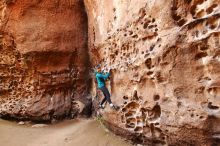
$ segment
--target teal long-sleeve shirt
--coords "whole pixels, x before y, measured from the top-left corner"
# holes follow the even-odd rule
[[[107,80],[107,79],[110,75],[110,73],[105,74],[97,72],[96,73],[96,79],[98,84],[98,88],[101,88],[105,86],[105,80]]]

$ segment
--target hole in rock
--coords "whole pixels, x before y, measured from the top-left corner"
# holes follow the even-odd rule
[[[175,14],[172,15],[172,16],[175,21],[179,21],[181,18],[181,17]]]
[[[139,117],[136,117],[137,122],[143,122],[143,117],[137,116]]]
[[[123,96],[123,98],[124,100],[128,100],[128,96]]]
[[[201,17],[205,16],[205,12],[203,8],[202,10],[197,13],[196,14],[197,19],[198,18],[203,18]]]
[[[172,11],[176,11],[177,9],[176,5],[173,5],[171,8]]]
[[[143,96],[139,96],[139,100],[143,100]]]
[[[177,103],[177,107],[180,108],[182,104],[183,103],[178,101]]]
[[[138,35],[133,35],[132,38],[138,38]]]
[[[145,112],[147,112],[147,109],[146,109],[142,107],[140,110],[140,111]]]
[[[208,1],[206,0],[198,0],[194,1],[194,4],[199,5],[203,3],[204,1]]]
[[[195,59],[198,60],[204,57],[205,57],[209,55],[205,52],[201,52],[195,55]]]
[[[163,137],[162,136],[162,140],[165,140],[167,138]]]
[[[152,75],[153,73],[154,72],[151,71],[147,72],[147,75]]]
[[[182,19],[177,22],[178,26],[183,26],[185,24],[186,20]]]
[[[217,18],[213,17],[209,19],[208,19],[206,23],[206,26],[209,26],[210,29],[215,29],[218,25],[218,23]]]
[[[131,31],[130,30],[129,35],[132,35],[134,33]]]
[[[205,89],[205,87],[201,86],[203,87],[199,87],[199,88],[195,90],[195,93],[200,94],[198,93],[203,93],[203,92]]]
[[[152,65],[152,59],[150,58],[148,58],[145,62],[146,67],[149,69],[151,69]]]
[[[126,119],[126,121],[128,124],[135,123],[136,123],[136,119],[134,118],[130,118]]]
[[[159,128],[155,127],[155,131],[159,133],[162,133],[162,130]]]
[[[122,108],[122,112],[126,112],[127,110],[127,108]]]
[[[145,28],[146,30],[149,25],[149,22],[145,22],[143,26],[144,30]]]
[[[211,26],[210,24],[210,29],[214,29],[218,26],[213,24]]]
[[[162,40],[161,38],[158,38],[157,41],[158,42]]]
[[[133,130],[136,132],[142,132],[143,130],[143,128],[141,127],[137,127]]]
[[[153,96],[154,101],[156,101],[160,99],[160,96],[158,95],[154,95],[154,98]]]
[[[122,123],[125,123],[125,118],[122,114],[121,119]]]
[[[129,103],[128,103],[125,108],[134,109],[134,110],[138,108],[139,108],[140,105],[137,103],[133,101]]]
[[[153,124],[156,126],[160,124],[158,123]]]
[[[152,45],[151,47],[150,45],[150,51],[154,51],[153,50],[155,46],[156,45]]]
[[[209,31],[205,29],[206,30],[202,30],[202,34],[204,35]],[[212,27],[211,25],[210,28]],[[198,36],[197,35],[197,37],[198,37]]]
[[[144,58],[146,58],[151,54],[148,53],[146,54],[145,54]]]
[[[198,117],[201,119],[202,119],[205,117],[203,116]]]
[[[213,4],[207,9],[206,10],[207,14],[209,14],[213,12],[214,8],[215,8],[219,5],[217,4]]]
[[[194,30],[196,31],[192,34],[193,36],[198,38],[199,37],[199,33],[201,33],[197,30]]]
[[[190,13],[194,16],[196,12],[195,13],[196,7],[196,5],[193,5],[190,9]]]
[[[185,0],[186,3],[189,4],[193,1],[191,0]]]
[[[118,55],[118,49],[115,53],[115,55]]]
[[[155,22],[155,18],[153,18],[152,20],[153,24]]]
[[[135,124],[133,123],[129,123],[131,124],[126,124],[125,127],[128,128],[135,128]]]
[[[126,113],[125,116],[126,117],[133,117],[131,116],[135,115],[136,112],[134,111],[130,111]]]
[[[140,17],[141,18],[145,16],[146,14],[146,12],[144,8],[141,8],[138,13],[138,14]]]
[[[220,108],[217,106],[212,105],[212,102],[209,102],[208,104],[208,108],[214,110],[216,110]]]
[[[151,29],[155,26],[153,25],[149,25],[148,28]]]
[[[202,51],[208,50],[208,46],[201,46],[200,49]]]
[[[137,90],[134,90],[133,97],[134,99],[138,100],[139,98],[138,97]]]
[[[155,105],[153,109],[150,111],[149,110],[149,115],[151,120],[155,120],[161,116],[161,109],[159,105]]]

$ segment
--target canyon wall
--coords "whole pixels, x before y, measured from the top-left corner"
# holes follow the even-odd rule
[[[89,90],[94,98],[96,90],[94,78],[90,87],[89,65],[94,66],[101,63],[103,68],[112,68],[110,81],[107,82],[113,102],[121,108],[118,112],[108,107],[103,110],[95,109],[97,113],[101,114],[107,126],[116,133],[140,143],[148,145],[165,145],[186,146],[191,145],[200,146],[217,146],[220,142],[220,68],[220,0],[83,0],[58,0],[0,0],[0,112],[0,116],[20,119],[47,120],[57,119],[65,116],[74,117],[80,114],[89,114],[91,110]],[[93,99],[94,106],[98,103],[96,98]],[[102,94],[98,92],[100,101]],[[85,2],[87,14],[84,7]]]
[[[42,120],[48,120],[61,118],[65,116],[75,117],[79,113],[86,113],[90,112],[86,108],[91,105],[88,97],[87,76],[88,57],[87,44],[87,17],[84,6],[83,1],[79,0],[70,0],[66,1],[60,0],[1,0],[0,5],[0,10],[1,14],[0,21],[0,104],[0,112],[1,116],[21,119]]]
[[[111,97],[114,103],[120,106],[120,111],[111,110],[108,105],[104,110],[97,110],[97,112],[103,116],[106,125],[116,133],[123,135],[140,143],[144,143],[148,145],[164,145],[187,146],[191,145],[200,146],[217,146],[220,142],[220,58],[220,0],[110,0],[85,0],[89,21],[89,49],[91,59],[94,66],[101,63],[103,68],[112,68],[111,79],[107,84],[111,92]],[[93,82],[93,87],[92,94],[96,95],[95,86],[95,82]],[[99,100],[103,97],[100,93]],[[98,103],[95,99],[93,103]]]

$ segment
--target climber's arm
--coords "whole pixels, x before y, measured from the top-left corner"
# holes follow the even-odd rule
[[[105,80],[109,78],[108,77],[110,76],[110,73],[104,74],[98,73],[96,76]]]

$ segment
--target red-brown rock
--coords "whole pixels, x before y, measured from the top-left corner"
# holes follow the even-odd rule
[[[1,25],[0,72],[0,76],[1,80],[0,85],[0,114],[17,118],[30,118],[33,120],[49,120],[52,118],[64,117],[66,115],[76,116],[80,110],[75,102],[76,101],[80,102],[88,106],[89,102],[86,81],[87,55],[87,18],[82,0],[68,0],[70,1],[55,0],[9,0],[1,2]]]
[[[104,111],[99,111],[103,116],[106,123],[113,131],[134,140],[136,140],[147,145],[165,145],[186,146],[190,145],[201,146],[208,146],[219,145],[220,137],[220,93],[219,82],[220,72],[219,68],[220,64],[219,56],[220,40],[220,0],[214,0],[130,0],[125,1],[117,0],[85,0],[89,19],[89,42],[92,64],[95,65],[101,62],[103,66],[112,67],[112,78],[109,84],[113,102],[121,107],[120,111],[116,112],[107,107]]]

